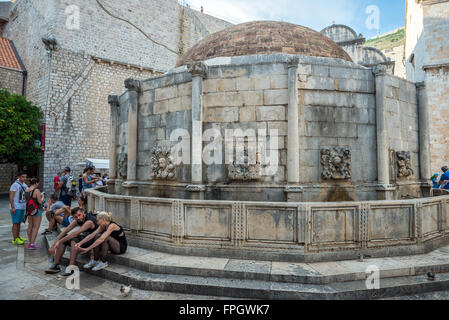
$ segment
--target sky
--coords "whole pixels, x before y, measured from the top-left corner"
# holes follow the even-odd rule
[[[404,26],[405,16],[405,0],[179,0],[188,4],[193,8],[198,9],[203,6],[204,12],[224,19],[234,23],[240,23],[257,20],[272,20],[289,22],[305,26],[318,31],[334,23],[347,25],[368,39]]]

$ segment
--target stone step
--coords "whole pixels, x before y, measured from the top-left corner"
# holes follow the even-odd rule
[[[430,259],[441,262],[439,266],[434,262],[434,271],[437,275],[436,280],[428,281],[425,275],[407,274],[398,276],[400,268],[388,269],[389,265],[385,260],[380,266],[380,289],[373,290],[366,287],[364,265],[368,262],[347,261],[348,266],[358,263],[362,272],[351,272],[345,279],[338,277],[343,274],[338,270],[339,266],[329,262],[322,264],[321,274],[322,278],[328,271],[327,283],[316,284],[293,282],[299,279],[294,268],[289,270],[293,277],[287,278],[288,272],[284,272],[283,277],[278,278],[272,277],[267,280],[259,279],[254,274],[264,277],[271,273],[252,270],[229,273],[224,278],[222,273],[218,273],[219,277],[208,274],[200,274],[206,270],[220,270],[206,268],[204,261],[202,266],[190,266],[171,263],[167,260],[162,260],[162,256],[167,259],[167,254],[138,248],[130,247],[129,252],[117,259],[107,268],[96,272],[84,269],[83,265],[88,262],[89,257],[85,255],[80,255],[77,260],[77,265],[85,272],[120,283],[133,285],[133,287],[146,290],[182,293],[192,293],[203,295],[258,299],[372,299],[393,297],[445,290],[449,290],[449,272],[444,272],[448,265],[443,263],[446,259],[447,252],[442,251],[429,257],[430,254],[410,258],[410,263],[417,263],[410,270],[426,272],[430,262],[424,259]],[[144,262],[150,263],[156,254],[160,255],[158,267],[167,262],[167,269],[161,269],[163,272],[174,271],[182,274],[171,273],[153,272],[146,268]],[[49,234],[46,238],[48,246],[52,244],[55,237]],[[68,264],[69,252],[65,252],[62,263]],[[350,280],[358,274],[364,274],[362,279]],[[390,270],[389,277],[382,276],[382,272]],[[181,261],[185,256],[168,255],[172,257],[176,257]],[[252,274],[254,279],[249,278],[245,273]],[[196,273],[195,275],[183,274],[184,273]],[[291,281],[277,281],[284,279]],[[116,258],[121,256],[111,256]],[[308,277],[312,278],[319,275]]]
[[[328,284],[309,284],[237,279],[197,276],[158,274],[147,272],[123,265],[111,265],[107,268],[99,271],[85,270],[82,265],[88,261],[88,257],[83,256],[76,261],[78,267],[85,272],[113,281],[145,290],[184,293],[194,293],[200,295],[256,299],[302,299],[306,300],[345,299],[377,299],[445,290],[449,289],[449,273],[438,273],[435,281],[428,281],[425,276],[410,276],[389,278],[380,280],[380,288],[375,290],[367,289],[365,280],[332,283]],[[63,263],[68,263],[68,252],[63,259]]]
[[[130,246],[124,255],[109,255],[110,264],[123,266],[154,274],[194,276],[246,280],[252,280],[308,284],[326,284],[342,282],[365,280],[367,276],[366,269],[370,266],[376,266],[379,270],[381,279],[396,277],[425,275],[429,271],[440,273],[449,272],[449,247],[445,247],[427,254],[412,256],[389,258],[368,259],[362,262],[356,260],[333,262],[311,263],[290,263],[270,261],[259,261],[174,255]],[[54,236],[50,235],[46,238],[52,244]]]

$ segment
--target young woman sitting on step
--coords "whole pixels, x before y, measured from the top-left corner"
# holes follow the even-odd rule
[[[113,254],[122,254],[126,252],[127,246],[127,242],[125,234],[122,227],[113,221],[112,214],[107,212],[100,212],[97,216],[98,229],[75,245],[75,249],[84,254],[93,249],[94,251],[94,259],[84,265],[84,268],[88,269],[92,268],[93,271],[97,271],[107,267],[108,265],[106,259],[109,250]],[[83,243],[95,238],[95,242],[90,246],[86,248],[82,248]]]

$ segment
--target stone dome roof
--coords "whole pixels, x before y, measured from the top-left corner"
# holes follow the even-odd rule
[[[202,61],[217,57],[222,57],[239,56],[257,54],[268,54],[281,53],[333,58],[339,58],[352,62],[350,56],[337,44],[329,38],[318,32],[306,27],[285,22],[265,21],[256,21],[237,25],[212,34],[203,39],[177,60],[177,67],[187,64],[190,61]]]

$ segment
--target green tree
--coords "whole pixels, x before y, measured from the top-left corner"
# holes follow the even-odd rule
[[[43,115],[39,107],[33,105],[22,96],[10,93],[4,89],[0,89],[0,162],[5,163],[14,163],[20,166],[34,165],[41,162],[41,154],[40,147],[35,145],[35,141],[39,139],[41,132],[40,126]]]

